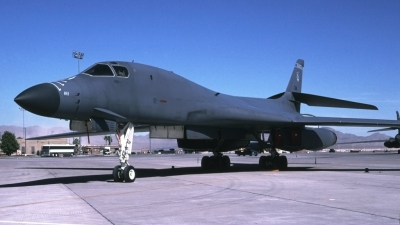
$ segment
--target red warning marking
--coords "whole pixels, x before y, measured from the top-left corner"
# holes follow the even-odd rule
[[[160,100],[161,103],[166,103],[168,101],[161,99],[163,100]]]

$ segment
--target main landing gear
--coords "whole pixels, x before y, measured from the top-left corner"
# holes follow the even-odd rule
[[[226,170],[230,168],[230,160],[229,156],[223,155],[222,154],[218,152],[214,152],[214,155],[212,156],[203,156],[201,162],[201,168],[206,169],[217,169]]]
[[[120,165],[115,166],[113,170],[113,178],[115,182],[134,182],[136,178],[136,174],[135,170],[133,166],[129,164],[128,159],[129,161],[129,154],[131,153],[132,145],[132,140],[134,131],[134,127],[131,123],[127,123],[124,128],[116,135],[119,142],[120,149],[117,154],[119,155]]]
[[[288,165],[288,162],[286,156],[280,156],[274,147],[271,150],[271,155],[267,156],[261,156],[259,159],[259,165],[261,169],[276,169],[283,170],[287,169]]]

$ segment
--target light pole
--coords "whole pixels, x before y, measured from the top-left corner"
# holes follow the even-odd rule
[[[24,152],[25,155],[27,153],[26,142],[26,127],[23,127],[24,133],[24,150],[25,154]],[[24,109],[23,113],[25,111]]]
[[[152,154],[153,153],[152,150],[151,142],[150,133],[149,134],[149,154]]]
[[[24,146],[25,153],[26,155],[26,129],[24,125],[24,115],[25,109],[21,108],[19,108],[23,113],[23,130],[24,140],[24,144],[25,148]]]
[[[80,73],[80,69],[79,60],[83,59],[84,53],[76,51],[72,51],[74,52],[72,54],[74,58],[78,59],[78,73]]]
[[[78,60],[78,73],[80,73],[80,67],[79,62],[82,58],[83,60],[84,53],[76,51],[73,51],[72,55],[74,55],[72,56]],[[81,137],[79,137],[79,143],[81,143]]]

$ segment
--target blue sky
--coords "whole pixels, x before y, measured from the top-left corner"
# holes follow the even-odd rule
[[[0,8],[0,91],[1,95],[0,114],[0,125],[22,125],[22,112],[13,100],[16,95],[30,86],[75,75],[78,70],[77,60],[72,57],[72,51],[76,50],[86,53],[80,64],[81,70],[99,61],[112,60],[136,61],[170,70],[215,91],[238,96],[267,97],[284,91],[296,60],[301,57],[305,60],[303,92],[377,105],[380,110],[376,111],[309,107],[302,105],[302,112],[323,116],[395,119],[395,111],[400,109],[400,73],[400,0],[386,1],[307,1],[234,1],[183,0],[137,1],[74,1],[46,1],[42,0],[28,1],[3,1]],[[37,116],[25,111],[25,126],[68,126],[68,122]],[[367,136],[365,128],[338,128],[342,131]]]

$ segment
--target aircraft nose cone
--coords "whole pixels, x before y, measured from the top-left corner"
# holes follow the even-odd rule
[[[37,85],[33,86],[25,90],[15,97],[14,101],[20,106],[26,110],[38,115],[45,116],[50,116],[54,115],[57,111],[59,107],[60,103],[60,99],[59,92],[53,84],[47,83]]]

